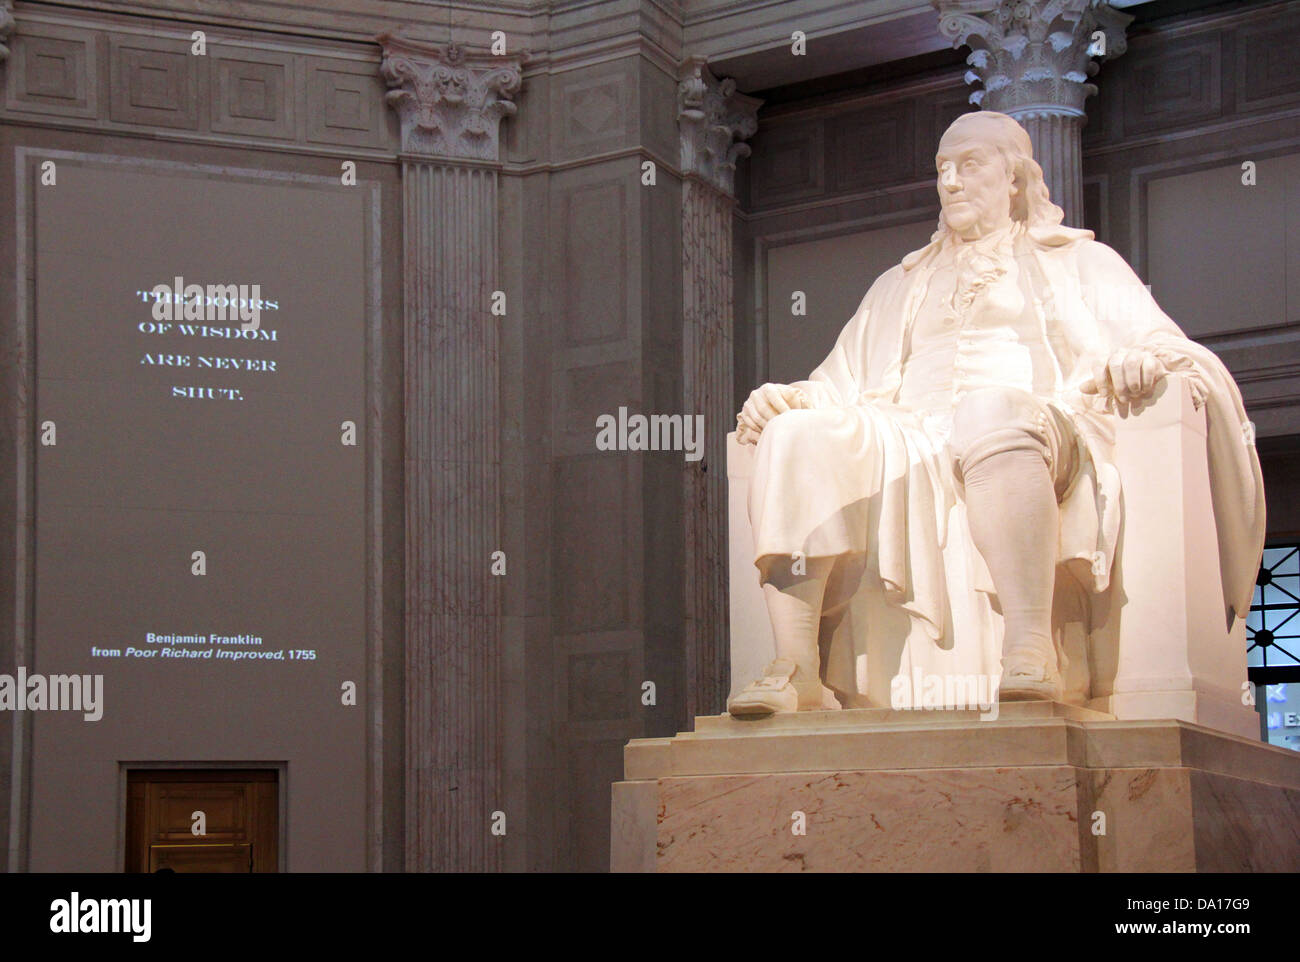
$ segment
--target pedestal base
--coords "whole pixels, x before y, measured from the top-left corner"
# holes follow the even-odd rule
[[[615,871],[1027,871],[1054,872],[1138,871],[1295,871],[1300,868],[1300,754],[1177,720],[1115,721],[1102,713],[1049,702],[1003,703],[997,719],[981,721],[978,712],[861,710],[797,713],[744,722],[725,715],[697,718],[695,731],[667,738],[633,740],[625,748],[625,780],[613,786],[611,869]]]

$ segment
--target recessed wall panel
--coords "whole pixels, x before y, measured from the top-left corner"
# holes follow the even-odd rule
[[[99,720],[72,711],[33,712],[32,869],[114,870],[119,811],[115,767],[131,763],[280,762],[290,773],[289,845],[295,870],[362,870],[365,850],[366,542],[366,366],[370,269],[367,188],[105,159],[59,159],[56,185],[32,188],[30,260],[36,384],[34,672],[103,676]],[[347,682],[357,689],[351,706],[342,697]]]

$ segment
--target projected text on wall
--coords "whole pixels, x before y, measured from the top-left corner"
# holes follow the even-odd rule
[[[209,179],[187,174],[64,164],[56,188],[37,194],[36,298],[39,417],[55,431],[53,441],[37,449],[37,653],[65,670],[103,671],[130,663],[152,680],[173,677],[184,688],[222,664],[250,671],[307,673],[347,661],[364,647],[365,567],[365,342],[367,296],[364,209],[357,193],[276,182]]]

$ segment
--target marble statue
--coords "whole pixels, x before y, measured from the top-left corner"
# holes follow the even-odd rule
[[[824,362],[804,382],[764,385],[752,393],[738,416],[738,439],[756,445],[748,503],[757,568],[776,643],[776,661],[727,702],[733,716],[880,704],[882,685],[900,672],[956,664],[939,654],[958,650],[966,667],[993,673],[999,699],[1062,699],[1062,650],[1052,617],[1067,592],[1098,599],[1108,590],[1122,513],[1122,482],[1114,458],[1116,418],[1142,406],[1167,378],[1185,378],[1206,419],[1208,461],[1224,614],[1229,625],[1248,612],[1263,541],[1264,503],[1259,463],[1239,390],[1216,355],[1184,336],[1121,257],[1087,230],[1063,227],[1024,128],[1004,114],[984,110],[960,116],[943,135],[935,158],[942,217],[932,240],[875,280]],[[849,604],[862,591],[880,602],[864,609]],[[843,631],[845,617],[862,621]]]

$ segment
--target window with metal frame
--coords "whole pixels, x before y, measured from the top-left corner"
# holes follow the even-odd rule
[[[1260,712],[1264,740],[1278,746],[1300,750],[1300,542],[1268,544],[1264,550],[1252,605],[1246,622],[1248,675],[1256,690],[1257,707]]]

